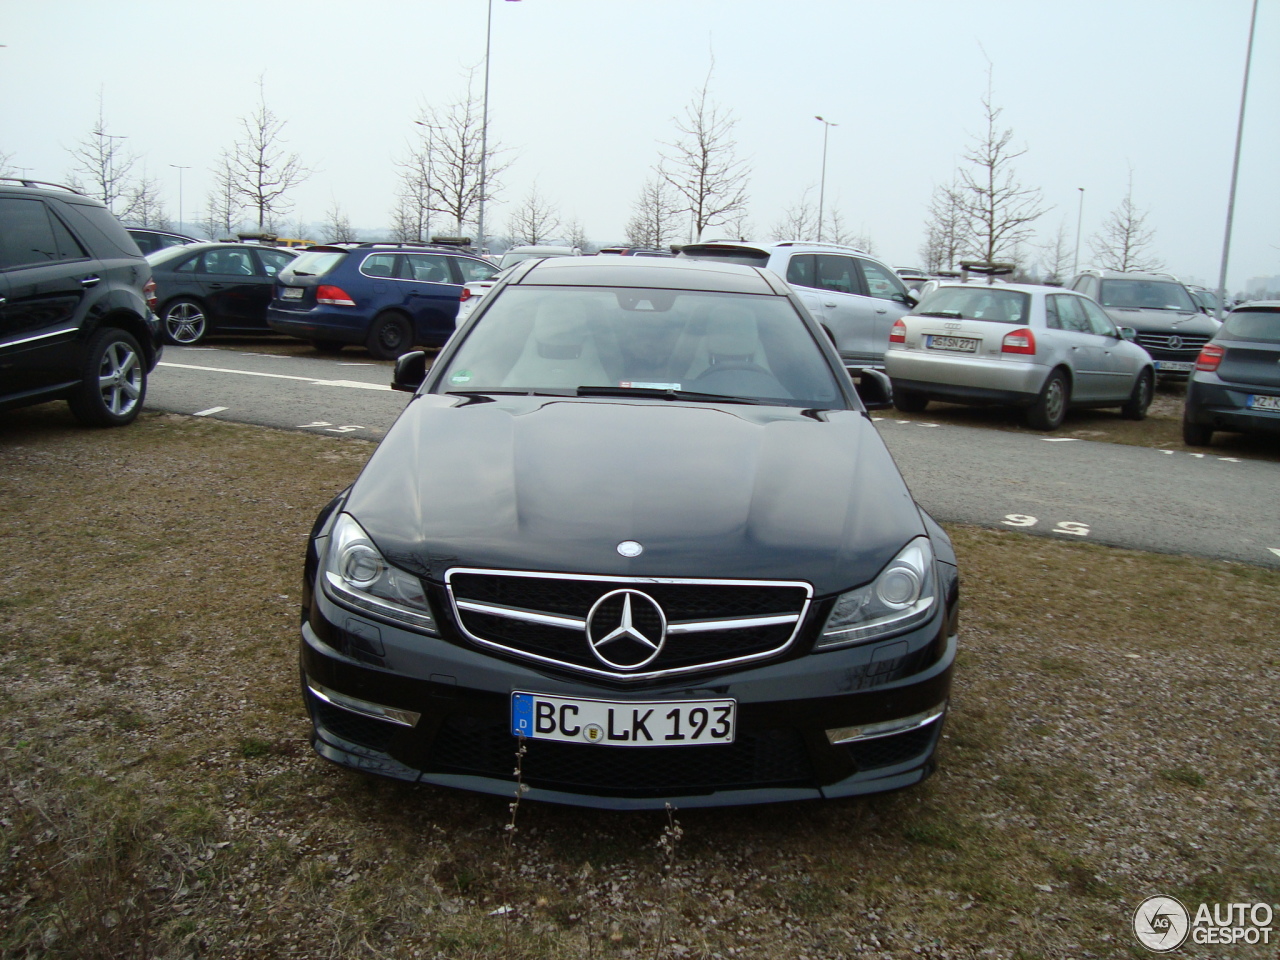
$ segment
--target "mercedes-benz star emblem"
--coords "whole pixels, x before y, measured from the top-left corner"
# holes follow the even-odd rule
[[[587,618],[587,639],[593,653],[602,663],[614,669],[629,671],[641,668],[652,662],[661,653],[665,640],[667,624],[665,614],[655,600],[641,591],[630,589],[618,589],[602,595],[592,607]]]
[[[1182,339],[1178,336],[1170,336],[1167,342],[1168,348],[1173,349],[1180,349],[1183,345]]]
[[[626,540],[617,544],[616,550],[619,555],[629,558],[635,558],[642,554],[644,549],[643,545],[636,541],[632,540]]]

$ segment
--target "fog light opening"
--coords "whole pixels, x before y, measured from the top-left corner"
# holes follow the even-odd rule
[[[354,698],[325,687],[308,676],[307,685],[313,695],[332,706],[360,715],[389,722],[410,728],[415,727],[420,718],[420,713],[392,707]]]
[[[884,737],[919,729],[943,717],[947,707],[947,700],[938,705],[926,711],[894,720],[856,726],[839,727],[826,730],[827,739],[831,745],[836,745]]]

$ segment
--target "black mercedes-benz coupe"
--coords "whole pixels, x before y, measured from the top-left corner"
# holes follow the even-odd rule
[[[930,773],[948,700],[957,636],[958,581],[955,556],[946,534],[913,500],[866,410],[890,404],[888,380],[876,370],[860,371],[857,388],[829,341],[782,278],[760,268],[709,262],[623,258],[529,260],[502,278],[430,367],[420,351],[399,358],[392,385],[414,394],[356,481],[319,513],[306,555],[301,652],[302,691],[320,755],[356,770],[409,780],[562,803],[622,809],[732,805],[862,794],[914,785]]]

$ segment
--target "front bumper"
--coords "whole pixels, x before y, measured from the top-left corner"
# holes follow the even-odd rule
[[[517,788],[517,738],[511,734],[511,691],[526,690],[559,696],[638,701],[732,698],[737,702],[737,734],[734,744],[672,747],[633,747],[526,740],[520,775],[529,799],[610,809],[719,806],[847,796],[901,788],[918,782],[931,773],[943,717],[912,727],[908,718],[935,713],[947,703],[956,648],[956,595],[954,569],[941,563],[947,588],[936,616],[922,628],[887,640],[725,672],[636,685],[601,682],[490,655],[466,643],[425,636],[363,617],[336,605],[317,590],[302,625],[301,666],[303,696],[314,726],[313,745],[320,755],[342,766],[390,777],[511,797]],[[827,730],[901,720],[904,730],[846,743],[830,743]]]

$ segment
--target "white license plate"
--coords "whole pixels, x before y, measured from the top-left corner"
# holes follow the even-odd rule
[[[1280,411],[1280,397],[1261,395],[1251,395],[1248,399],[1247,405],[1250,409],[1274,411]]]
[[[946,336],[930,335],[926,337],[926,347],[932,349],[972,353],[976,352],[979,341],[975,339]]]
[[[282,299],[301,299],[303,295],[303,288],[284,287],[281,295]]]
[[[1158,370],[1176,372],[1188,372],[1192,370],[1194,366],[1194,362],[1166,361],[1156,361],[1155,365]]]
[[[629,747],[699,745],[733,743],[735,734],[736,700],[616,701],[557,697],[525,692],[512,692],[511,734],[532,739],[601,744]]]

